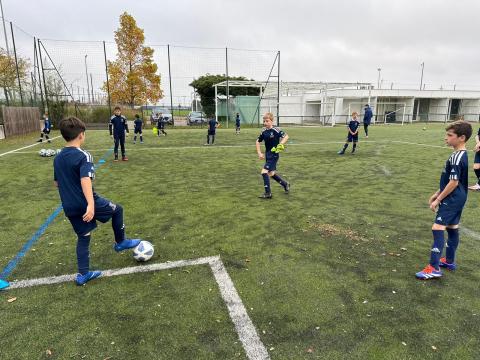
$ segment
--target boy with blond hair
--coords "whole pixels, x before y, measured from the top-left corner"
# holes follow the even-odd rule
[[[285,193],[289,193],[290,188],[290,184],[279,176],[276,172],[276,166],[279,159],[279,153],[284,150],[286,142],[288,141],[289,135],[277,127],[273,126],[274,115],[270,112],[267,112],[263,117],[264,128],[262,130],[256,141],[256,149],[259,159],[265,159],[266,161],[261,171],[264,184],[264,193],[259,197],[263,199],[271,199],[272,197],[270,185],[270,177],[279,183],[284,189]],[[260,143],[264,141],[265,143],[265,154],[261,153]]]

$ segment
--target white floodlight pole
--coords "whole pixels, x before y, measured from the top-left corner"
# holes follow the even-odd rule
[[[0,1],[0,6],[1,14],[2,18],[3,26],[5,41],[6,48],[7,54],[7,56],[10,56],[7,35],[5,23],[5,19],[3,9],[3,5],[1,0]]]
[[[215,86],[215,118],[218,123],[218,108],[217,91],[217,83]]]

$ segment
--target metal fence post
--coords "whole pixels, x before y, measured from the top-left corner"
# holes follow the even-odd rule
[[[15,41],[13,29],[13,24],[11,21],[10,24],[12,39],[14,54],[16,69],[17,78],[18,82],[20,96],[22,108],[24,105],[23,96],[22,91],[20,77],[18,65],[18,61],[17,57]]]
[[[172,83],[171,70],[170,49],[170,45],[167,45],[168,63],[169,75],[169,79],[170,97],[170,106],[172,118],[172,123],[174,124],[173,104]]]
[[[109,112],[109,117],[113,116],[112,115],[111,110],[111,101],[110,94],[109,81],[108,68],[108,64],[106,54],[106,48],[105,41],[103,41],[104,56],[105,64],[106,77],[107,91],[108,104]],[[142,112],[143,114],[143,111]]]

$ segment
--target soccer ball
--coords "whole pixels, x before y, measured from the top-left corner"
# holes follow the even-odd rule
[[[44,149],[42,149],[37,153],[41,156],[44,157],[46,156],[46,151],[48,150]]]
[[[424,126],[422,130],[424,130],[424,131],[428,129],[425,127]]]
[[[150,242],[146,241],[141,241],[138,246],[133,249],[133,255],[134,259],[140,262],[145,262],[149,260],[153,256],[154,252],[154,248],[152,244]]]

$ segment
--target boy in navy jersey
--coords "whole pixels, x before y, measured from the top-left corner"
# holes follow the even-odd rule
[[[44,117],[44,127],[42,131],[39,140],[36,142],[43,142],[43,137],[45,134],[45,137],[48,143],[51,143],[51,139],[50,141],[49,136],[51,129],[52,125],[49,119],[47,114],[45,114]]]
[[[78,237],[76,250],[78,266],[78,273],[75,279],[76,285],[81,285],[101,275],[101,271],[89,271],[89,255],[90,233],[97,227],[96,220],[104,223],[111,219],[115,241],[114,250],[118,252],[135,247],[139,244],[140,239],[126,239],[123,221],[123,207],[97,195],[94,191],[91,181],[95,178],[93,159],[90,153],[80,149],[85,140],[85,124],[77,118],[69,117],[60,122],[60,132],[67,143],[65,147],[54,159],[54,182],[58,188],[64,212]]]
[[[259,197],[263,199],[271,199],[272,197],[270,185],[270,176],[284,188],[285,193],[289,193],[290,184],[279,176],[276,172],[276,165],[279,159],[279,154],[284,148],[285,143],[288,141],[288,135],[280,129],[273,126],[273,113],[267,112],[263,117],[264,127],[257,139],[256,144],[256,148],[259,159],[267,159],[261,173],[264,183],[264,193]],[[265,141],[265,155],[261,152],[260,145],[261,141]]]
[[[357,119],[358,115],[357,111],[352,113],[352,118],[349,123],[348,126],[348,134],[346,143],[344,145],[343,149],[338,152],[339,155],[343,155],[345,152],[347,148],[349,143],[353,142],[352,154],[354,154],[355,153],[358,140],[358,136],[359,126],[360,124]]]
[[[455,258],[455,254],[459,241],[459,223],[463,208],[467,199],[468,187],[468,160],[465,145],[472,133],[472,128],[470,124],[462,120],[451,123],[446,129],[445,141],[447,145],[453,147],[454,151],[447,161],[440,177],[440,189],[429,198],[430,209],[436,213],[435,219],[432,230],[434,240],[432,245],[430,261],[428,265],[421,271],[416,273],[417,278],[423,280],[427,280],[435,278],[440,278],[442,274],[440,266],[452,271],[456,269]],[[448,236],[446,252],[446,256],[441,258],[445,242],[444,237],[444,230],[447,230]]]
[[[240,114],[238,113],[237,112],[235,121],[236,127],[236,135],[239,135],[240,133],[240,127],[241,125]]]
[[[203,145],[214,145],[216,130],[216,129],[219,125],[218,121],[214,120],[216,119],[210,119],[208,123],[207,142],[207,143]]]
[[[140,143],[143,144],[143,139],[142,132],[143,122],[139,115],[137,114],[135,115],[134,126],[134,138],[133,143],[136,144],[137,134],[139,134],[140,139]]]
[[[121,113],[121,109],[117,106],[114,110],[114,115],[111,117],[109,127],[110,134],[114,139],[114,161],[118,161],[118,147],[120,143],[122,155],[122,161],[128,161],[128,158],[126,157],[125,144],[125,132],[129,132],[127,120]]]
[[[161,136],[162,133],[165,136],[167,136],[167,134],[164,129],[165,129],[165,119],[162,112],[160,115],[157,114],[158,118],[157,122],[158,136]]]

